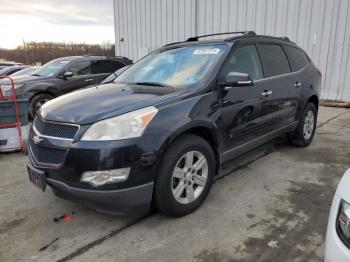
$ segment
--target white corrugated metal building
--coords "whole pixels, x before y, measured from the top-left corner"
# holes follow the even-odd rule
[[[293,41],[306,50],[312,59],[322,72],[323,76],[322,98],[350,101],[350,0],[114,0],[116,55],[123,55],[136,60],[153,50],[168,43],[182,41],[191,36],[220,32],[253,30],[258,34],[263,34],[277,36],[287,36]]]

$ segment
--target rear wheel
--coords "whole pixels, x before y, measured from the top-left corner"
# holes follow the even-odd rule
[[[30,103],[29,114],[32,119],[36,116],[37,111],[41,108],[41,106],[50,100],[53,99],[53,96],[46,94],[40,94],[31,99]]]
[[[289,140],[291,144],[296,146],[303,147],[307,146],[311,143],[315,133],[317,120],[317,112],[316,108],[314,104],[309,102],[306,106],[300,119],[299,124],[296,130],[292,133],[288,135]]]
[[[184,135],[171,144],[169,148],[163,157],[155,184],[154,201],[157,209],[166,215],[175,216],[182,216],[191,213],[200,206],[207,196],[213,183],[215,168],[215,158],[211,147],[205,139],[194,135]]]

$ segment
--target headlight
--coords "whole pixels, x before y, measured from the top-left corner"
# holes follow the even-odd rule
[[[81,178],[81,182],[86,182],[96,187],[99,186],[109,183],[115,183],[125,181],[127,180],[130,170],[129,166],[128,168],[116,169],[113,170],[97,171],[84,172]]]
[[[130,112],[119,116],[99,121],[94,124],[86,131],[81,140],[86,141],[99,141],[118,140],[138,137],[142,136],[143,133],[146,128],[158,111],[158,109],[153,106],[149,107]]]
[[[0,84],[3,95],[4,96],[11,96],[12,94],[12,85],[10,84]],[[24,85],[22,84],[18,84],[14,86],[15,88],[16,89],[21,87],[22,86]]]
[[[340,209],[337,221],[338,227],[338,233],[339,233],[342,240],[344,241],[346,245],[350,245],[350,204],[343,200],[342,199]]]

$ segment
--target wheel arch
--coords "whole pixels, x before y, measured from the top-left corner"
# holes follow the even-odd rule
[[[220,152],[221,148],[220,143],[220,138],[218,132],[214,127],[209,125],[210,124],[201,124],[197,125],[194,125],[184,126],[175,131],[173,135],[170,136],[164,144],[162,149],[161,152],[161,157],[173,142],[177,139],[186,134],[192,134],[200,137],[207,141],[211,147],[213,151],[215,156],[216,164],[215,169],[217,174],[219,170],[221,162]]]
[[[29,99],[29,101],[32,101],[35,96],[36,98],[36,96],[44,94],[52,96],[54,98],[58,97],[57,96],[56,94],[48,90],[41,90],[43,91],[39,91],[35,93],[33,93],[33,94]]]
[[[312,103],[315,105],[317,111],[318,111],[319,105],[319,99],[317,95],[312,95],[307,101],[307,103],[311,102]],[[305,105],[306,107],[306,104]]]

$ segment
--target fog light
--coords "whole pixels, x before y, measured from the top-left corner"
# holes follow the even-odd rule
[[[130,173],[130,168],[128,167],[129,168],[116,169],[112,170],[98,171],[94,171],[84,172],[81,178],[81,182],[86,182],[92,185],[93,186],[100,186],[109,183],[116,183],[120,182],[125,181],[128,179],[129,171]]]

